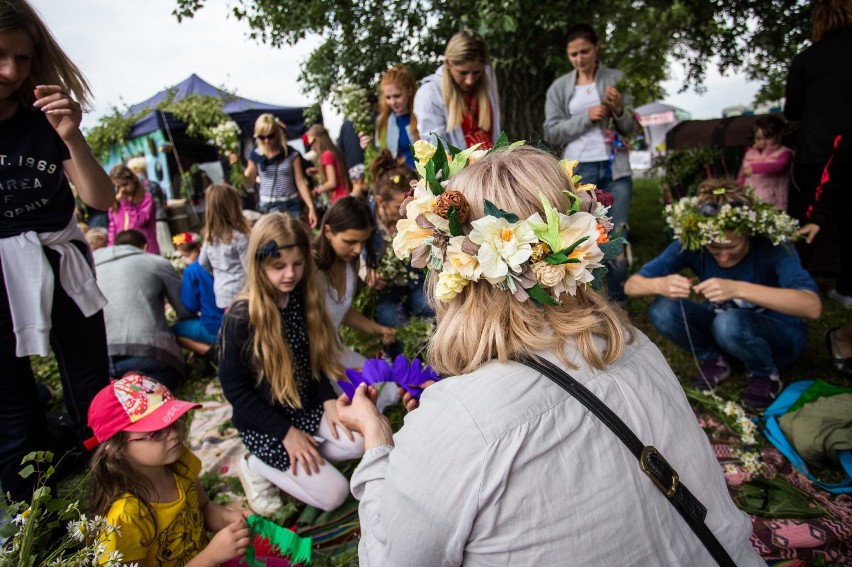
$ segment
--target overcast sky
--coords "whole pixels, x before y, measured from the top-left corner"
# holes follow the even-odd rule
[[[311,102],[302,94],[297,78],[300,64],[318,43],[318,38],[310,38],[293,47],[274,49],[246,38],[247,25],[234,19],[228,11],[229,1],[210,0],[196,16],[179,24],[171,13],[176,4],[175,0],[31,0],[42,14],[61,45],[89,79],[94,95],[94,109],[84,119],[83,127],[90,127],[113,106],[120,107],[139,102],[195,73],[213,85],[226,87],[243,97],[284,106],[303,106]],[[719,117],[723,108],[739,104],[750,104],[758,87],[739,77],[722,77],[713,69],[709,69],[706,83],[707,91],[703,96],[691,91],[677,95],[680,83],[677,77],[663,85],[669,94],[664,101],[691,112],[694,119]],[[335,134],[341,121],[328,106],[323,106],[326,126]]]

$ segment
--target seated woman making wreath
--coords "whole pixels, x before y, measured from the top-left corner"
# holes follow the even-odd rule
[[[447,377],[424,390],[419,405],[406,395],[410,413],[396,435],[374,406],[376,391],[363,385],[337,401],[341,422],[364,435],[366,453],[350,482],[358,501],[362,533],[359,549],[361,565],[561,565],[569,558],[574,565],[708,565],[712,554],[642,469],[634,455],[598,417],[534,366],[545,361],[568,373],[625,422],[644,445],[656,447],[678,473],[680,482],[668,475],[665,489],[679,494],[681,481],[707,509],[703,526],[729,557],[726,565],[764,565],[749,542],[751,522],[731,501],[721,469],[676,379],[659,350],[594,289],[608,259],[620,253],[624,242],[607,242],[607,208],[597,203],[594,191],[579,191],[557,159],[535,148],[497,142],[498,149],[464,167],[473,148],[448,159],[442,150],[417,158],[435,163],[405,203],[394,244],[397,255],[417,266],[429,265],[425,294],[436,311],[437,325],[426,357],[435,370]]]

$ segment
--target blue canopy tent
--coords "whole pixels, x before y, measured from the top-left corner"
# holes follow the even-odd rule
[[[202,140],[191,138],[185,134],[186,125],[171,114],[157,109],[157,105],[172,97],[176,102],[191,94],[211,96],[224,99],[223,111],[237,123],[245,141],[252,139],[254,123],[258,116],[264,113],[272,113],[286,123],[289,138],[299,138],[306,130],[303,107],[284,107],[234,96],[213,86],[193,73],[188,78],[174,86],[161,91],[144,101],[131,106],[127,115],[137,114],[148,109],[153,110],[134,123],[126,143],[111,149],[105,165],[108,169],[130,157],[143,155],[148,160],[148,177],[159,182],[170,197],[178,197],[179,190],[173,182],[181,168],[185,169],[193,163],[211,162],[218,159],[216,149]],[[175,151],[164,151],[172,146]],[[178,158],[182,162],[178,168]]]

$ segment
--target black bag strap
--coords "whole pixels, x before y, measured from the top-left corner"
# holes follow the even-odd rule
[[[736,565],[705,523],[706,509],[701,503],[680,481],[677,473],[667,462],[655,447],[644,445],[627,425],[611,410],[584,386],[564,371],[545,359],[520,354],[515,360],[540,372],[567,391],[580,402],[609,428],[638,460],[641,469],[651,480],[680,514],[720,566],[727,567]]]

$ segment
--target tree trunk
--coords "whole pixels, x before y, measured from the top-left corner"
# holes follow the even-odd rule
[[[502,128],[507,134],[510,140],[525,140],[531,142],[537,142],[543,139],[544,106],[546,97],[546,91],[555,78],[554,74],[543,69],[502,69],[498,67],[496,71],[501,102],[501,116]]]

